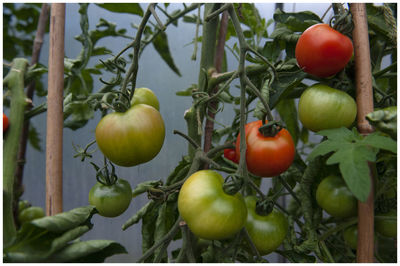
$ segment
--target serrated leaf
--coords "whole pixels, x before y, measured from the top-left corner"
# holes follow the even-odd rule
[[[102,8],[106,9],[109,11],[119,13],[127,13],[141,16],[142,17],[144,13],[139,3],[117,3],[119,4],[111,3],[105,3],[101,4],[95,4]]]
[[[388,137],[382,136],[377,133],[373,133],[365,137],[362,141],[362,143],[369,145],[376,148],[390,151],[394,153],[397,153],[397,142]]]
[[[332,164],[339,163],[339,168],[344,179],[347,185],[350,190],[359,201],[365,202],[367,199],[371,189],[370,173],[370,169],[368,165],[368,161],[375,161],[376,153],[364,146],[354,145],[350,145],[346,148],[342,148],[335,153],[327,160],[327,164]]]
[[[314,24],[318,23],[322,23],[322,21],[319,16],[314,13],[310,11],[294,12],[285,12],[279,9],[277,9],[274,14],[274,20],[277,22],[285,24],[293,32],[302,32],[309,27]]]
[[[325,136],[329,139],[332,140],[336,140],[340,141],[340,140],[349,142],[357,140],[357,139],[354,133],[350,130],[344,127],[342,127],[340,128],[322,130],[316,133],[319,135]]]
[[[176,65],[175,65],[173,57],[171,55],[168,43],[168,38],[166,33],[165,32],[161,32],[154,38],[153,43],[153,45],[156,50],[171,69],[179,76],[181,76],[180,72]]]
[[[346,142],[337,141],[333,141],[328,139],[329,140],[324,141],[314,148],[312,152],[309,155],[307,159],[308,161],[312,161],[314,159],[318,156],[327,154],[328,153],[336,151],[341,147],[341,145],[345,144]]]

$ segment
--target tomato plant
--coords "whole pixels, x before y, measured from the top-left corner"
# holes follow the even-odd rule
[[[3,132],[5,132],[8,128],[9,124],[9,120],[7,116],[7,114],[6,116],[3,112]]]
[[[288,231],[288,222],[286,217],[280,212],[275,209],[271,210],[273,211],[267,215],[261,215],[257,213],[256,208],[257,198],[254,196],[247,196],[245,200],[248,212],[246,224],[245,226],[251,238],[257,249],[261,255],[265,255],[270,253],[277,249],[282,243],[286,236]]]
[[[247,209],[243,198],[241,194],[230,195],[224,192],[223,187],[224,179],[220,174],[212,170],[200,170],[190,176],[185,182],[180,190],[178,200],[178,206],[179,212],[192,232],[197,236],[204,239],[213,240],[224,239],[229,238],[236,234],[245,224],[247,213]]]
[[[316,84],[306,89],[301,95],[298,106],[299,118],[304,127],[315,132],[325,129],[329,129],[343,127],[349,127],[354,121],[356,117],[357,109],[354,99],[346,93],[322,84]]]
[[[89,193],[89,203],[94,206],[95,206],[99,213],[101,215],[105,217],[115,217],[121,215],[129,206],[132,199],[132,190],[129,182],[123,179],[119,178],[115,183],[111,185],[107,185],[97,182],[91,189]]]
[[[353,54],[353,45],[351,39],[335,30],[326,24],[317,24],[310,27],[302,33],[296,45],[295,53],[298,64],[304,71],[318,77],[329,77],[337,73],[344,68],[351,58]]]
[[[150,105],[159,111],[159,102],[154,92],[148,88],[142,87],[141,88],[137,88],[135,89],[133,97],[131,101],[131,105],[144,104]]]
[[[395,210],[390,210],[389,212],[377,214],[375,220],[375,228],[377,232],[384,236],[388,237],[397,238],[397,211]]]
[[[143,104],[136,104],[124,113],[117,112],[111,113],[102,118],[96,128],[96,140],[99,147],[103,154],[112,162],[121,166],[133,166],[150,161],[158,154],[162,147],[165,136],[165,128],[163,120],[159,112],[151,106]]]
[[[332,216],[340,218],[345,218],[357,215],[357,200],[350,191],[341,177],[335,176],[328,176],[321,181],[317,188],[316,195],[316,199],[319,206]]]
[[[23,224],[45,216],[44,211],[41,207],[32,206],[24,209],[20,212],[18,217],[21,225]]]
[[[246,124],[245,128],[246,142],[247,146],[246,155],[246,161],[248,170],[254,174],[263,177],[271,177],[276,176],[287,170],[293,161],[295,153],[295,148],[293,140],[290,134],[286,129],[282,129],[273,137],[263,135],[259,130],[262,125],[262,121],[260,120]],[[240,135],[239,133],[236,143],[236,154],[239,161],[240,157]]]
[[[234,161],[232,162],[238,163],[237,155],[236,154],[236,150],[234,149],[224,149],[224,157],[229,160]]]

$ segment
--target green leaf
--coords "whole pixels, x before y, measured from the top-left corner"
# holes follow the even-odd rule
[[[297,143],[299,138],[300,132],[298,120],[297,115],[297,110],[295,104],[294,99],[285,99],[280,101],[276,107],[282,120],[283,120],[286,125],[287,129],[290,133],[296,146]]]
[[[34,220],[26,225],[33,226],[44,229],[51,232],[57,233],[61,233],[74,228],[80,225],[85,222],[92,217],[95,211],[94,206],[84,206],[86,207],[81,207],[73,209],[67,212],[60,213],[53,216],[48,216],[38,219]]]
[[[119,4],[113,3],[105,3],[101,4],[95,4],[102,8],[106,9],[109,11],[119,13],[128,13],[141,16],[142,17],[144,13],[139,3],[117,3]]]
[[[363,144],[369,145],[376,148],[390,151],[396,154],[397,152],[397,142],[388,137],[382,136],[378,134],[380,133],[374,133],[365,137],[362,141]]]
[[[327,164],[332,164],[339,163],[339,168],[344,179],[347,185],[350,190],[358,200],[364,202],[366,201],[371,190],[370,173],[370,169],[368,165],[368,161],[374,162],[376,158],[376,152],[374,152],[366,146],[352,145],[347,145],[349,146],[342,147],[327,160]]]
[[[358,133],[352,131],[344,127],[339,128],[325,130],[322,130],[316,133],[319,135],[325,136],[329,139],[332,140],[345,141],[352,142],[350,141],[355,141],[358,139],[355,134],[357,134],[357,136],[359,136]]]
[[[84,126],[88,121],[94,117],[94,112],[93,110],[86,101],[74,101],[65,106],[64,117],[64,127],[71,128],[69,129],[75,130]]]
[[[275,21],[284,24],[293,32],[302,32],[312,25],[319,23],[323,23],[323,22],[319,17],[319,16],[314,13],[310,11],[305,11],[292,13],[290,12],[287,13],[279,9],[278,8],[273,16]]]
[[[313,149],[311,153],[309,155],[307,159],[308,161],[312,161],[314,159],[318,156],[324,155],[331,152],[337,151],[344,142],[339,141],[325,140]]]
[[[317,262],[317,258],[313,256],[299,253],[293,250],[286,250],[280,251],[282,250],[276,250],[276,252],[288,259],[290,262],[295,263],[315,263]]]
[[[164,32],[159,32],[161,33],[157,35],[153,41],[154,48],[155,48],[162,58],[175,73],[179,76],[181,76],[179,69],[177,68],[171,55],[168,43],[168,38],[166,33]]]
[[[28,137],[29,142],[33,148],[39,151],[42,151],[40,144],[41,141],[40,136],[38,132],[34,126],[30,122]]]
[[[392,107],[388,107],[381,110],[378,110],[373,112],[366,115],[366,118],[372,126],[373,126],[378,130],[389,135],[390,136],[394,139],[398,138],[397,137],[397,108],[398,107],[394,106]]]
[[[151,248],[154,243],[155,222],[158,216],[159,209],[159,205],[156,205],[155,207],[148,209],[148,211],[143,215],[142,220],[142,227],[141,231],[142,235],[142,253],[146,252],[149,248]],[[152,257],[152,255],[148,260],[144,261],[147,262],[151,261]]]
[[[147,212],[153,208],[155,208],[153,207],[159,204],[152,200],[145,205],[127,221],[123,224],[122,229],[123,230],[125,230],[131,226],[139,222]]]
[[[196,89],[197,87],[197,85],[195,84],[191,84],[193,85],[185,90],[176,92],[176,95],[179,96],[191,96],[192,94],[193,89]]]
[[[148,189],[160,186],[161,184],[162,186],[162,181],[160,180],[156,180],[158,181],[151,180],[153,181],[146,181],[139,184],[138,184],[132,192],[132,196],[133,198],[139,195],[148,191]]]
[[[89,262],[94,263],[103,262],[106,258],[111,256],[117,254],[127,253],[126,249],[120,244],[116,242],[109,240],[90,240],[88,241],[72,243],[65,248],[58,252],[52,255],[47,261],[57,263],[62,262],[66,262],[85,263]]]
[[[255,111],[254,109],[253,115],[260,120],[264,119],[266,112],[265,108],[261,100],[258,100],[256,106]],[[268,85],[269,81],[270,80],[266,80],[260,91],[262,97],[268,104],[269,98],[269,91],[270,89]]]

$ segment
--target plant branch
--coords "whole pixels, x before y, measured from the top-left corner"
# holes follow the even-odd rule
[[[141,258],[138,259],[137,263],[143,262],[154,253],[155,250],[166,243],[167,243],[171,242],[176,233],[179,231],[179,225],[182,220],[181,216],[180,218],[179,216],[175,223],[167,234],[156,243],[143,254]]]
[[[42,6],[41,11],[38,22],[37,29],[33,45],[33,50],[30,65],[38,63],[45,33],[46,29],[47,22],[49,17],[49,12],[50,8],[49,4],[45,3]],[[20,196],[23,192],[23,179],[24,163],[19,163],[16,170],[15,177],[15,185],[13,206],[15,222],[19,221],[17,218],[18,212],[18,201]],[[20,140],[17,161],[20,162],[25,162],[26,158],[26,150],[28,141],[30,122],[28,119],[26,119],[23,126],[22,133]],[[28,86],[26,90],[26,95],[28,99],[33,100],[34,92],[36,83],[33,80]],[[30,108],[29,104],[27,107]]]
[[[175,130],[174,129],[173,134],[177,134],[183,137],[184,138],[196,149],[200,148],[200,147],[192,138],[185,134],[177,130]]]
[[[166,27],[159,18],[156,11],[155,12],[155,8],[154,8],[156,4],[150,4],[149,7],[150,10],[157,23],[160,28],[161,31],[165,31]]]

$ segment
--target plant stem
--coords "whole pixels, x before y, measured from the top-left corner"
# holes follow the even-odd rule
[[[173,238],[175,235],[179,230],[179,225],[183,218],[179,217],[168,233],[143,254],[141,258],[137,261],[137,263],[144,262],[147,258],[151,256],[156,249],[165,243],[169,243]]]
[[[5,85],[9,88],[11,93],[10,114],[9,118],[10,122],[10,126],[6,135],[3,148],[3,244],[5,248],[14,241],[16,234],[16,229],[13,217],[13,199],[14,195],[13,191],[14,185],[14,177],[17,164],[17,155],[24,122],[24,115],[26,104],[26,97],[24,91],[24,76],[29,62],[25,59],[18,58],[13,60],[11,69],[3,81],[3,85]]]
[[[156,4],[153,5],[151,4],[150,3],[149,8],[150,10],[157,23],[160,28],[161,31],[165,31],[166,27],[161,21],[158,16],[154,8]]]
[[[301,202],[298,198],[296,194],[287,183],[279,174],[278,179],[281,183],[291,195],[297,202],[301,207]]]
[[[174,129],[173,134],[177,134],[183,137],[184,138],[196,149],[200,148],[200,146],[189,136],[177,130],[175,130]]]
[[[228,13],[224,12],[220,23],[218,39],[215,58],[215,68],[217,72],[221,72],[224,55],[224,49],[226,37],[228,22]],[[208,152],[211,147],[214,124],[213,120],[217,114],[213,111],[216,110],[218,105],[218,100],[212,100],[208,102],[207,113],[208,111],[208,116],[205,123],[204,146],[203,148],[204,152]],[[215,86],[210,92],[209,95],[211,96],[217,93],[219,87]],[[204,169],[208,169],[207,163],[204,167]]]
[[[15,178],[14,203],[13,207],[14,213],[14,218],[17,222],[18,206],[18,201],[20,196],[23,192],[23,175],[25,158],[29,132],[30,122],[28,119],[26,119],[23,126],[22,133],[19,146],[18,157],[17,161],[19,162],[16,169]],[[42,46],[49,14],[50,7],[47,3],[42,4],[41,12],[39,17],[37,29],[33,45],[33,50],[30,65],[38,63]],[[36,81],[32,81],[28,86],[26,90],[26,94],[27,98],[33,100],[34,93]]]
[[[132,99],[134,90],[136,85],[136,81],[138,69],[139,54],[141,43],[141,38],[146,25],[151,15],[151,12],[150,7],[156,5],[154,4],[149,4],[149,5],[143,17],[137,32],[136,35],[135,39],[132,44],[132,46],[134,50],[133,57],[133,61],[124,79],[122,84],[121,91],[123,94],[127,94],[127,87],[129,80],[132,84],[132,93],[129,95],[131,100]],[[122,95],[119,100],[123,101],[125,100]]]

